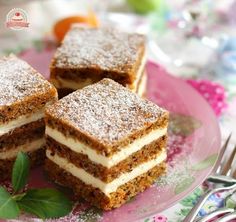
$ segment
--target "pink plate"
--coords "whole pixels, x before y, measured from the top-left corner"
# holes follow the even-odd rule
[[[171,119],[169,128],[168,151],[168,170],[167,175],[158,180],[153,186],[129,201],[128,203],[119,208],[109,212],[105,212],[90,206],[85,202],[76,202],[74,209],[68,216],[52,221],[90,221],[115,222],[136,221],[159,212],[168,208],[191,192],[195,188],[201,184],[210,173],[215,163],[220,147],[220,133],[218,123],[213,112],[205,100],[190,86],[183,81],[168,74],[156,64],[152,62],[148,62],[147,66],[148,82],[148,87],[147,94],[148,98],[159,105],[164,107],[171,112]],[[21,54],[21,57],[30,63],[30,64],[47,77],[49,72],[48,68],[50,59],[54,50],[49,48],[39,52],[33,49],[28,50]],[[42,172],[42,167],[32,171],[28,187],[48,187],[54,185],[47,180]],[[31,218],[31,221],[38,221],[29,215],[21,215],[20,219],[25,220]]]

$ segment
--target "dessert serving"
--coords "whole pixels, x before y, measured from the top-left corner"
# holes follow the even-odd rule
[[[50,80],[57,88],[60,97],[64,96],[71,92],[99,81],[104,78],[110,78],[142,96],[145,92],[146,79],[145,72],[145,65],[146,61],[145,50],[145,36],[138,34],[129,34],[116,29],[107,27],[97,28],[82,28],[74,25],[66,35],[61,45],[56,52],[51,63],[50,72]]]
[[[47,108],[45,113],[46,131],[46,162],[45,169],[51,179],[60,184],[72,188],[76,196],[82,197],[97,207],[107,210],[118,207],[127,201],[133,196],[151,186],[156,179],[165,172],[166,166],[166,151],[167,129],[169,115],[167,111],[159,107],[155,104],[147,100],[141,98],[136,94],[114,81],[106,78],[96,83],[76,91],[65,97]]]
[[[13,163],[19,151],[22,151],[28,153],[31,159],[31,165],[34,166],[42,162],[45,156],[43,147],[45,146],[44,131],[45,131],[44,114],[45,105],[52,103],[57,100],[57,92],[54,86],[46,80],[35,70],[28,64],[22,60],[19,59],[13,55],[6,57],[0,58],[0,180],[4,179],[10,176]]]

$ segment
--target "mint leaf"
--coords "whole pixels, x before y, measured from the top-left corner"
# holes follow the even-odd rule
[[[12,196],[12,200],[13,199],[16,201],[18,201],[22,199],[26,194],[27,193],[21,193],[23,194],[19,194]]]
[[[12,176],[12,185],[15,192],[17,192],[24,187],[27,181],[27,180],[29,173],[29,159],[27,155],[28,154],[22,153],[24,152],[19,152],[17,156],[16,160],[13,167]]]
[[[29,213],[31,213],[43,219],[50,218],[58,218],[67,215],[72,209],[72,202],[66,198],[66,196],[58,191],[51,189],[45,188],[47,189],[34,189],[28,190],[26,194],[21,200],[17,201],[19,205],[20,209],[21,209]]]
[[[17,218],[20,212],[17,203],[12,198],[10,194],[2,187],[0,187],[0,218],[3,219],[12,219]]]

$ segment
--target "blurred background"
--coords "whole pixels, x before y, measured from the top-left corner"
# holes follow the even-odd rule
[[[46,36],[50,36],[55,22],[63,18],[77,15],[82,16],[86,16],[89,10],[93,11],[101,24],[116,24],[116,26],[129,31],[142,33],[148,35],[149,57],[167,66],[169,70],[175,73],[197,75],[202,68],[211,61],[219,50],[225,50],[224,47],[229,38],[235,35],[236,15],[236,1],[232,0],[177,0],[173,1],[169,0],[92,0],[42,0],[38,1],[30,0],[0,0],[0,54],[6,53],[9,49],[18,47],[18,50],[29,45],[32,39],[39,39]],[[13,8],[23,8],[27,13],[30,27],[20,31],[16,31],[6,28],[5,22],[7,13]]]

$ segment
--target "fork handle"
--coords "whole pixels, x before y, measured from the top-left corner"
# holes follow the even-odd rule
[[[224,191],[230,191],[230,190],[234,192],[236,191],[236,184],[233,184],[233,185],[225,187],[221,187],[210,190],[203,195],[199,200],[196,205],[195,205],[187,216],[184,220],[183,222],[193,222],[200,210],[206,202],[209,197],[213,194],[217,192]]]
[[[233,213],[234,211],[234,209],[230,208],[223,208],[216,210],[212,212],[208,215],[205,216],[198,220],[196,221],[199,222],[206,222],[216,217],[217,216],[227,213]]]
[[[216,221],[217,222],[228,222],[233,220],[231,219],[236,219],[236,212],[228,214],[227,214]]]
[[[183,222],[193,222],[195,219],[200,210],[203,206],[209,197],[214,193],[215,193],[215,189],[211,190],[210,190],[207,192],[201,197],[200,198],[196,204],[191,210],[184,220]]]

